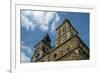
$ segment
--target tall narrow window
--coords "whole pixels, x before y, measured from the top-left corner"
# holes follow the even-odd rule
[[[54,58],[58,57],[57,56],[57,54],[54,54]]]

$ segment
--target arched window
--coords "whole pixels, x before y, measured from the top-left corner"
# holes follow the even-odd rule
[[[78,55],[79,51],[78,48],[77,50],[76,48],[75,53],[77,53]]]
[[[69,30],[67,33],[67,39],[71,38],[71,32]]]
[[[54,54],[54,58],[58,57],[57,56],[57,54]]]

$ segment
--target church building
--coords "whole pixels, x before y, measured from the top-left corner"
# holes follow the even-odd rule
[[[36,48],[34,53],[33,54],[32,59],[31,57],[31,62],[42,62],[57,61],[63,61],[78,60],[89,60],[90,56],[89,55],[89,49],[81,39],[78,34],[78,33],[74,27],[72,25],[68,19],[64,19],[63,23],[58,27],[56,29],[56,44],[54,49],[51,45],[51,40],[49,36],[49,34],[46,34],[43,39],[36,44],[35,47]]]

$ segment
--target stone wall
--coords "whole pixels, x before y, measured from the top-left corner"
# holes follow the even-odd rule
[[[68,23],[69,22],[64,22],[60,27],[59,26],[57,30],[56,28],[56,34],[57,32],[56,37],[56,46],[55,48],[51,50],[52,49],[47,50],[50,52],[45,53],[43,50],[43,49],[50,48],[49,46],[43,43],[40,45],[38,46],[43,46],[46,48],[40,47],[42,48],[37,49],[39,53],[42,49],[42,51],[41,55],[42,55],[38,60],[37,58],[36,62],[40,62],[53,61],[61,61],[76,60],[82,60],[89,59],[89,50],[88,48],[84,43],[79,37],[77,31],[72,27],[74,26],[71,26],[70,22]]]
[[[83,46],[86,46],[83,44],[82,43],[78,37],[79,36],[74,36],[74,37],[70,39],[70,40],[65,42],[61,45],[56,48],[46,55],[37,61],[40,61],[38,62],[49,61],[55,61],[59,60],[60,61],[73,60],[78,60],[89,59],[88,52],[88,50],[83,50],[85,49],[89,49]]]

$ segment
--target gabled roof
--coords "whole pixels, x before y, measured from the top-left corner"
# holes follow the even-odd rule
[[[74,28],[70,21],[66,18],[65,18],[60,26],[57,27],[56,30],[60,28],[64,23],[68,22],[70,26],[74,29],[74,31],[78,34],[77,30]]]
[[[51,40],[48,33],[47,33],[42,40],[46,42],[51,42]]]
[[[44,43],[50,47],[52,46],[48,44],[46,42],[46,41],[50,41],[51,43],[51,40],[48,33],[34,46],[35,47],[37,47],[42,41]]]

